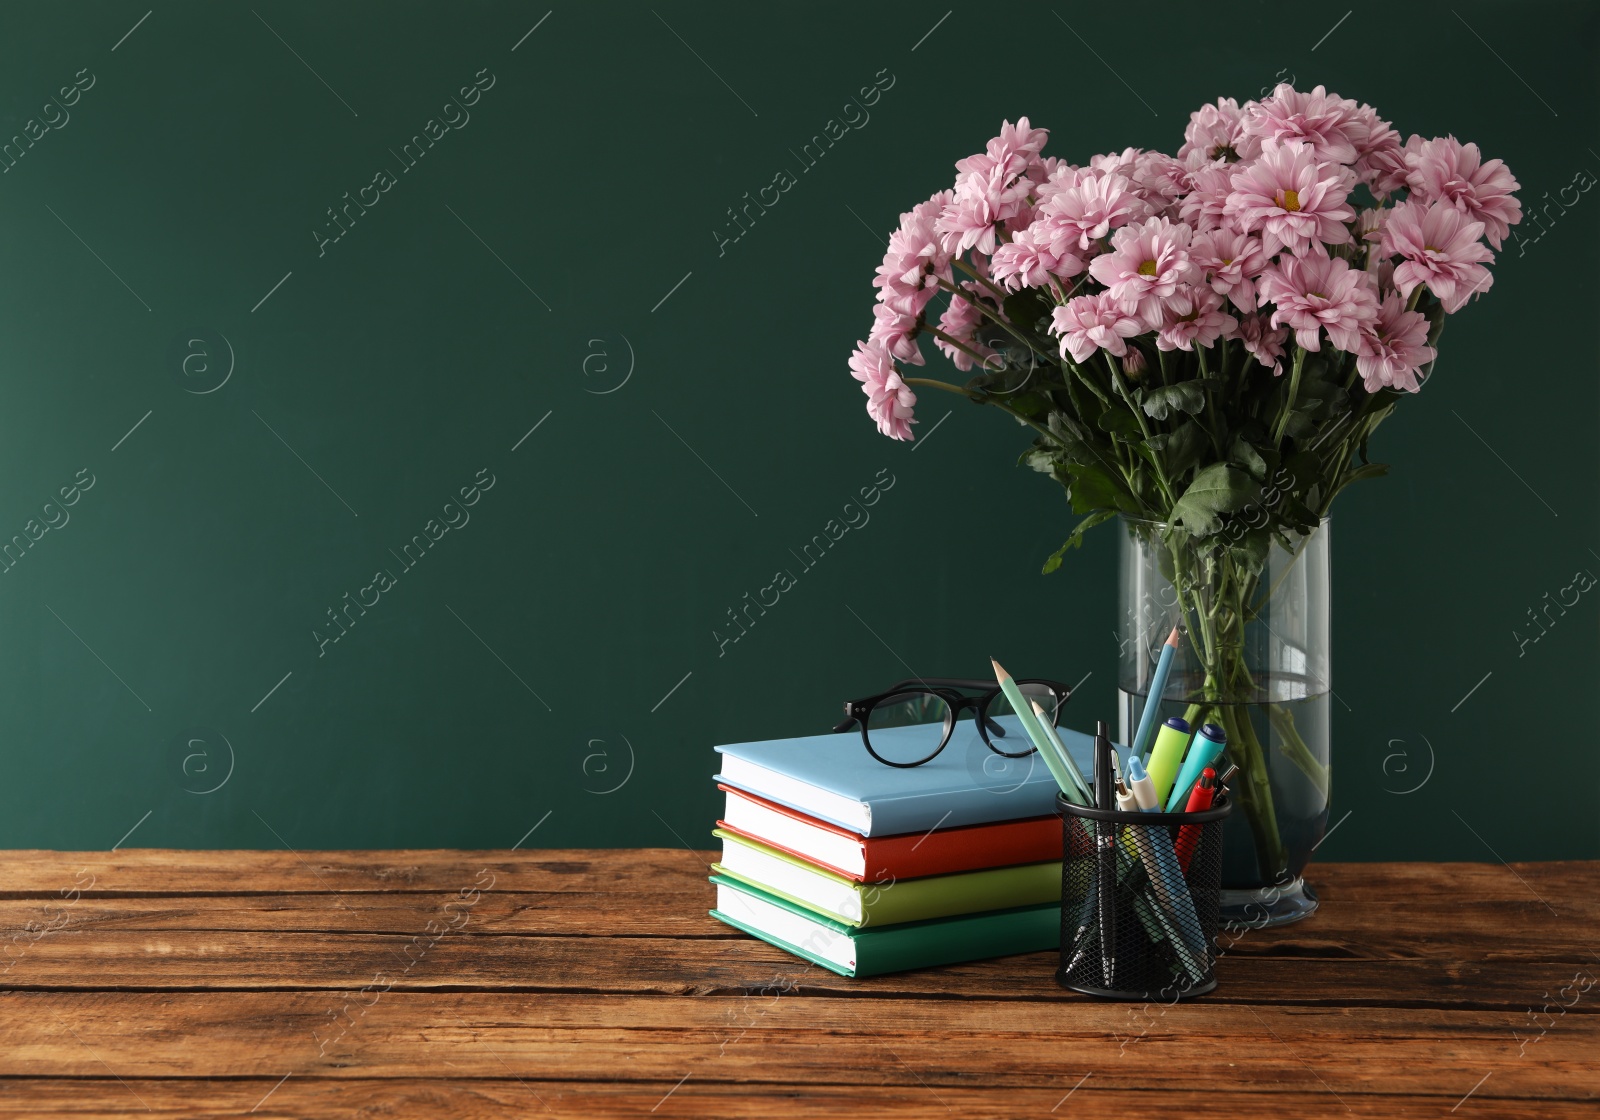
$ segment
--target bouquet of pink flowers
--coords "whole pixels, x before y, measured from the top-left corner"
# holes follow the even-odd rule
[[[1249,612],[1229,608],[1207,588],[1254,589],[1274,540],[1290,552],[1318,526],[1342,488],[1386,469],[1366,461],[1367,440],[1404,394],[1417,392],[1430,374],[1444,320],[1492,285],[1488,263],[1522,213],[1510,170],[1453,137],[1405,140],[1368,105],[1283,84],[1258,103],[1224,98],[1193,113],[1177,156],[1131,148],[1077,165],[1041,154],[1048,134],[1022,118],[957,166],[955,185],[904,213],[877,275],[876,322],[849,362],[880,432],[911,440],[916,386],[950,391],[1007,411],[1035,434],[1023,461],[1060,482],[1081,520],[1044,568],[1052,572],[1087,529],[1117,515],[1156,525],[1207,680],[1190,714],[1203,718],[1208,702],[1247,699],[1251,679],[1237,652]],[[971,378],[964,385],[909,374],[924,363],[923,336]],[[1253,748],[1248,727],[1229,729],[1236,759]],[[1327,788],[1308,755],[1296,760]],[[1263,769],[1254,799],[1269,798]]]

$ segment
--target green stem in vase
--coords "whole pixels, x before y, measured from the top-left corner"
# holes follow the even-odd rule
[[[1298,732],[1293,715],[1286,705],[1272,704],[1267,707],[1268,718],[1280,741],[1280,752],[1310,780],[1325,802],[1330,792],[1330,771],[1317,760]]]
[[[1252,828],[1260,873],[1269,882],[1281,882],[1288,865],[1287,853],[1278,827],[1265,748],[1255,733],[1248,707],[1258,690],[1247,666],[1244,633],[1247,617],[1241,606],[1253,593],[1258,578],[1240,571],[1225,549],[1218,548],[1202,556],[1172,539],[1167,547],[1173,562],[1172,582],[1192,637],[1198,635],[1197,657],[1205,673],[1200,697],[1192,697],[1187,717],[1192,725],[1213,710],[1227,737],[1229,758],[1240,767],[1240,777],[1234,784],[1234,794]]]
[[[1227,752],[1230,759],[1240,767],[1240,779],[1236,782],[1238,799],[1244,809],[1255,836],[1259,870],[1269,883],[1281,882],[1288,867],[1286,850],[1278,830],[1270,779],[1264,748],[1256,735],[1246,707],[1242,705],[1223,705],[1220,714],[1228,741]]]

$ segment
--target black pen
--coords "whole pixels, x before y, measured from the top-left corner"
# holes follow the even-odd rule
[[[1115,989],[1116,921],[1116,824],[1098,820],[1095,824],[1097,839],[1097,904],[1103,978],[1106,989]],[[1112,792],[1114,757],[1106,722],[1098,721],[1094,744],[1094,765],[1095,791],[1097,808],[1108,810],[1114,807]]]

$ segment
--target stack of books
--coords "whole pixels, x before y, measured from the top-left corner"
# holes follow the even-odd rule
[[[890,768],[867,754],[858,731],[719,747],[722,771],[714,777],[727,799],[715,836],[722,842],[722,860],[712,868],[718,899],[711,916],[844,976],[865,976],[1053,948],[1059,944],[1063,829],[1054,802],[1057,785],[1037,753],[1013,760],[988,751],[965,720],[941,755],[918,767]],[[1088,766],[1093,738],[1061,729],[1065,746]]]

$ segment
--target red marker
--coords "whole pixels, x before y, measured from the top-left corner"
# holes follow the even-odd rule
[[[1193,788],[1184,811],[1190,813],[1202,811],[1211,807],[1215,791],[1216,772],[1213,768],[1207,767]],[[1176,854],[1181,868],[1186,874],[1198,843],[1203,825],[1184,825],[1180,829],[1175,845]]]

